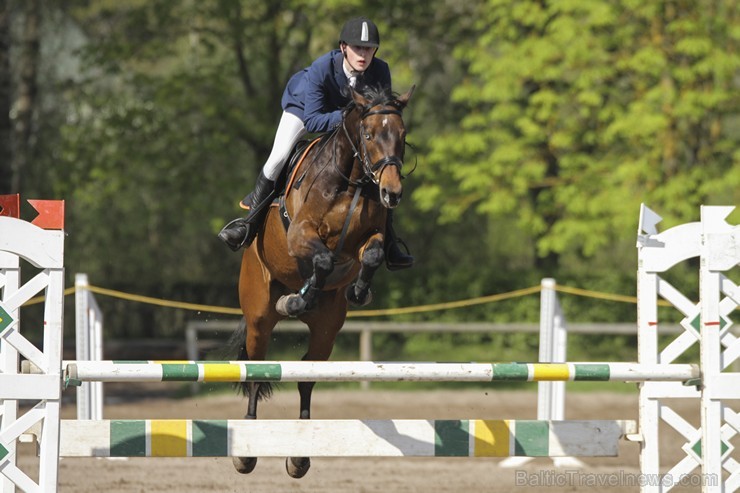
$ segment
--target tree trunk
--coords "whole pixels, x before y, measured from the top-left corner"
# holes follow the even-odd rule
[[[32,138],[34,133],[33,120],[37,102],[37,75],[39,62],[40,42],[41,0],[26,0],[25,5],[25,20],[21,52],[18,64],[18,70],[20,77],[14,108],[14,138],[15,146],[13,150],[11,190],[20,191],[22,186],[22,178],[31,157],[32,147]]]
[[[10,47],[11,43],[10,30],[10,13],[9,0],[0,0],[0,194],[8,194],[12,192],[12,172],[11,168],[12,156],[11,140],[12,128],[10,117],[10,112],[12,93],[12,80],[10,64]]]

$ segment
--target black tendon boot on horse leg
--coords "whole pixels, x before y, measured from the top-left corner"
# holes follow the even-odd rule
[[[242,204],[250,209],[249,214],[244,218],[239,218],[227,224],[217,236],[223,241],[234,251],[238,250],[242,247],[247,247],[252,243],[266,216],[270,205],[276,194],[275,187],[275,182],[266,178],[262,172],[259,173],[254,191],[242,200]]]
[[[399,241],[408,249],[403,241],[398,239],[393,228],[393,212],[390,208],[387,212],[385,243],[385,252],[387,268],[392,271],[399,270],[412,267],[414,262],[414,257],[402,251],[398,246]]]

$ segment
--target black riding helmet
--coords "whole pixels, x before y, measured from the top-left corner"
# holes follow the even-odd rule
[[[339,41],[351,45],[378,48],[380,43],[379,31],[376,25],[369,19],[365,17],[359,17],[347,21],[342,29],[340,36]]]

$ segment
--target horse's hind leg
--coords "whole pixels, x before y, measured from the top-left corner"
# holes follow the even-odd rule
[[[242,307],[250,307],[245,311],[246,327],[245,342],[240,351],[238,360],[247,360],[260,361],[266,358],[268,346],[273,328],[277,322],[277,316],[269,313],[263,314],[259,308],[269,305],[270,290],[267,286],[264,290],[254,288],[247,299],[242,299]],[[248,403],[245,419],[257,419],[257,405],[259,400],[269,397],[272,390],[269,382],[246,382],[242,384],[242,389],[248,397]],[[232,461],[236,470],[240,473],[245,474],[252,472],[256,465],[257,457],[233,457]]]
[[[316,382],[299,382],[298,387],[300,398],[300,419],[310,419],[310,412],[312,392]],[[298,479],[303,477],[308,471],[310,467],[310,458],[306,457],[290,457],[286,459],[286,470],[291,477]],[[309,360],[308,355],[305,355],[302,360]]]
[[[312,392],[316,382],[298,382],[298,387],[300,398],[300,419],[310,419],[310,412]],[[291,477],[298,479],[303,477],[308,471],[310,467],[310,458],[306,457],[290,457],[286,459],[286,470]],[[301,360],[314,360],[306,354]]]
[[[303,319],[308,325],[310,330],[309,349],[302,359],[306,361],[326,361],[331,354],[336,336],[343,324],[346,316],[347,304],[340,292],[323,292],[320,297],[318,309]],[[312,392],[316,382],[299,382],[298,387],[300,398],[300,419],[311,419],[311,404]],[[286,469],[289,475],[294,478],[301,478],[307,473],[310,467],[310,457],[288,457],[286,461]]]
[[[309,457],[288,457],[286,460],[286,470],[291,477],[298,479],[302,478],[308,471],[311,465]],[[316,382],[299,382],[298,386],[300,397],[300,404],[301,410],[300,415],[300,419],[310,419],[310,405],[312,390]]]
[[[384,257],[382,238],[379,234],[375,234],[364,246],[361,251],[361,268],[358,277],[354,283],[347,287],[345,294],[347,300],[355,306],[365,306],[372,301],[372,293],[370,289],[371,282],[374,275],[377,270],[382,264]]]
[[[247,414],[243,417],[246,419],[257,419],[257,402],[272,391],[269,388],[269,383],[259,382],[249,382],[244,384],[248,399]],[[232,462],[237,472],[244,474],[248,474],[252,472],[256,466],[257,461],[257,457],[232,457]]]

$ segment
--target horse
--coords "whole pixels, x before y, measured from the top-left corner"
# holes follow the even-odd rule
[[[308,361],[326,361],[330,357],[336,337],[345,322],[349,304],[365,306],[373,299],[370,287],[373,276],[384,260],[384,239],[387,211],[398,206],[403,192],[401,172],[406,144],[406,133],[402,113],[414,91],[414,87],[400,97],[388,88],[370,88],[360,93],[351,88],[351,101],[343,111],[342,123],[305,152],[302,162],[281,198],[279,207],[270,207],[261,231],[242,257],[238,289],[243,318],[241,334],[237,339],[240,360],[265,360],[273,329],[280,319],[297,316],[309,329],[308,349],[302,359]],[[269,382],[246,382],[240,385],[249,399],[245,419],[257,419],[257,401],[270,396],[272,390]],[[311,396],[315,382],[299,382],[298,387],[300,398],[300,419],[310,419]],[[310,457],[290,458],[286,459],[287,473],[294,478],[303,477],[310,467]],[[236,470],[245,474],[254,470],[257,459],[253,457],[233,457]]]

